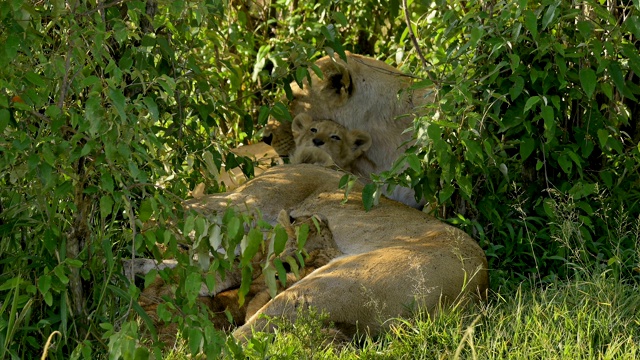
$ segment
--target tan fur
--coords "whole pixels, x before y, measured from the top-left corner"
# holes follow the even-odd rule
[[[399,203],[385,198],[368,213],[363,210],[361,197],[362,185],[356,184],[350,193],[348,202],[341,204],[345,193],[337,188],[343,173],[319,166],[300,164],[274,167],[230,193],[211,195],[187,202],[187,207],[206,213],[223,211],[229,205],[241,209],[261,212],[265,221],[275,224],[282,209],[286,209],[294,217],[316,214],[325,218],[337,248],[343,255],[336,257],[287,289],[266,304],[244,325],[233,333],[239,340],[251,337],[252,329],[272,331],[267,319],[260,315],[287,317],[291,321],[295,320],[297,306],[312,306],[329,314],[329,321],[350,335],[356,329],[376,334],[388,324],[385,320],[409,314],[413,305],[436,311],[441,301],[450,302],[469,292],[484,297],[488,287],[487,264],[484,252],[467,234],[428,215]]]
[[[404,151],[412,138],[413,119],[420,106],[432,102],[434,98],[432,89],[413,92],[407,89],[412,85],[412,78],[382,61],[347,52],[347,60],[346,64],[336,53],[335,58],[324,57],[315,62],[323,74],[322,80],[312,71],[311,76],[311,86],[305,78],[302,89],[294,82],[290,83],[294,97],[290,107],[292,117],[304,112],[315,120],[330,119],[350,129],[363,131],[372,137],[372,146],[365,157],[356,160],[352,167],[354,173],[362,174],[366,178],[372,173],[379,173],[390,169],[395,161]],[[414,207],[420,207],[425,202],[417,203],[412,190],[397,186],[392,194],[387,194],[392,198]],[[277,131],[275,123],[271,123],[271,131],[275,143],[288,144],[287,152],[292,154],[291,143],[287,130],[288,124],[283,124]],[[275,148],[279,154],[286,150]]]
[[[292,125],[292,131],[296,145],[296,149],[291,160],[292,164],[306,163],[327,166],[336,165],[343,170],[352,172],[352,163],[366,152],[371,147],[371,137],[365,132],[358,130],[349,130],[343,126],[330,120],[313,120],[308,114],[302,113],[294,118]]]

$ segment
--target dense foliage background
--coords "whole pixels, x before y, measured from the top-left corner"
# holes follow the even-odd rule
[[[181,264],[176,271],[179,296],[167,306],[180,309],[180,316],[161,308],[166,319],[177,322],[191,351],[214,356],[224,348],[240,357],[242,350],[214,330],[194,300],[202,280],[207,284],[234,259],[221,258],[209,264],[192,264],[189,255],[210,250],[207,241],[200,241],[218,225],[225,229],[225,241],[231,249],[239,240],[236,230],[253,219],[228,216],[216,223],[183,213],[181,202],[201,182],[209,193],[223,190],[217,180],[221,165],[253,173],[251,161],[228,154],[228,148],[257,141],[268,116],[285,121],[288,83],[305,78],[314,60],[327,53],[350,51],[378,58],[417,76],[416,87],[434,87],[438,99],[416,123],[417,144],[398,162],[397,168],[376,178],[380,182],[410,184],[431,201],[438,216],[466,229],[485,249],[490,261],[492,288],[505,294],[526,278],[545,283],[575,277],[575,267],[593,267],[610,271],[621,281],[637,279],[639,270],[640,198],[640,4],[639,0],[453,1],[436,0],[399,2],[391,0],[315,1],[163,1],[9,1],[0,2],[0,359],[41,357],[48,339],[53,341],[48,358],[92,358],[109,353],[112,358],[161,357],[159,346],[141,346],[139,320],[149,328],[149,319],[135,302],[141,290],[124,277],[121,260],[138,256],[177,257]],[[194,231],[196,244],[180,235]]]

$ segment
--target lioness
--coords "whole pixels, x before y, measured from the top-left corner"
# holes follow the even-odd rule
[[[327,56],[320,59],[315,63],[323,73],[322,80],[312,71],[311,76],[311,85],[305,78],[302,89],[294,82],[290,83],[294,98],[289,109],[293,117],[305,112],[315,120],[330,119],[350,129],[356,129],[366,132],[371,136],[372,144],[367,157],[355,160],[352,169],[368,178],[369,174],[389,170],[396,159],[404,152],[412,137],[412,132],[406,130],[412,128],[412,122],[420,106],[433,102],[433,90],[409,91],[413,79],[382,61],[346,52],[348,62],[344,62],[336,53],[334,58]],[[287,156],[293,154],[290,125],[270,123],[265,132],[267,143],[271,144],[280,155]],[[421,206],[415,201],[413,190],[397,187],[393,193],[388,195],[392,198],[414,207]]]
[[[363,211],[361,196],[362,185],[356,184],[343,205],[344,192],[338,189],[338,184],[344,173],[315,165],[299,164],[274,167],[235,190],[225,194],[209,195],[187,202],[186,206],[206,214],[221,212],[229,206],[248,211],[259,210],[265,220],[275,225],[282,208],[294,217],[317,214],[325,219],[337,248],[342,254],[314,271],[272,299],[234,333],[235,338],[246,339],[252,336],[252,329],[267,331],[272,330],[268,320],[261,315],[284,317],[293,321],[299,306],[311,306],[328,313],[328,320],[347,335],[353,335],[357,329],[375,335],[387,324],[385,320],[409,314],[413,306],[435,310],[442,301],[453,301],[466,294],[474,294],[484,298],[488,285],[487,263],[483,250],[467,234],[424,213],[383,197],[378,205],[368,212]]]
[[[352,163],[371,147],[371,137],[365,132],[358,130],[350,130],[339,124],[329,120],[314,120],[304,112],[294,118],[292,125],[292,131],[296,146],[296,149],[290,162],[294,164],[306,163],[327,166],[336,165],[344,171],[352,171]]]

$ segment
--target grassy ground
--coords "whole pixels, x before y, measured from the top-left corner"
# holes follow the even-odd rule
[[[232,354],[228,348],[226,357],[285,359],[464,359],[635,359],[640,357],[640,292],[637,284],[617,281],[606,273],[591,274],[584,271],[582,279],[550,285],[542,289],[523,284],[510,294],[493,294],[488,304],[453,309],[434,319],[418,313],[413,319],[399,320],[386,335],[376,340],[366,339],[357,344],[349,344],[339,347],[323,344],[324,333],[320,329],[319,315],[312,315],[274,336],[260,336],[244,350],[244,354]],[[176,350],[169,358],[180,359],[182,351]]]

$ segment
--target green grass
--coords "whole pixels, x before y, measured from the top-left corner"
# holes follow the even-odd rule
[[[640,290],[635,283],[628,284],[615,280],[607,273],[591,273],[582,270],[583,278],[551,285],[541,289],[525,283],[509,294],[494,294],[486,304],[451,309],[434,318],[419,313],[411,319],[401,319],[383,336],[376,340],[364,339],[358,344],[351,343],[338,347],[325,344],[321,325],[321,316],[314,314],[286,327],[275,336],[260,335],[240,354],[233,355],[227,350],[227,358],[276,359],[525,359],[634,359],[640,357]],[[184,352],[177,349],[168,358],[181,360]]]

